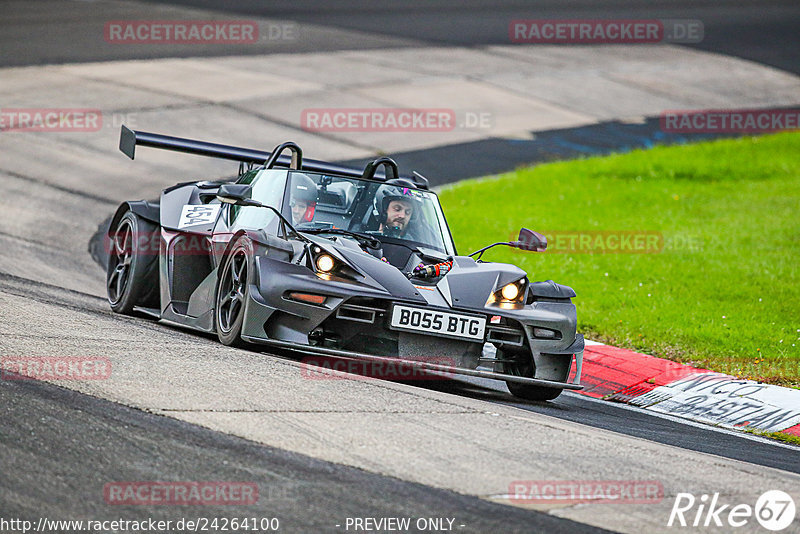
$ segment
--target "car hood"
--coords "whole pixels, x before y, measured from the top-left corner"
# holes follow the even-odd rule
[[[348,243],[344,240],[319,240],[320,244],[337,255],[362,274],[364,278],[361,282],[377,289],[383,289],[396,298],[437,306],[459,308],[483,309],[490,295],[504,285],[518,280],[526,275],[525,271],[511,264],[493,263],[479,263],[467,256],[455,256],[452,269],[434,285],[426,284],[422,281],[409,279],[397,268],[361,250],[357,245]]]
[[[479,263],[469,257],[459,256],[454,258],[453,267],[437,284],[437,288],[451,307],[458,307],[483,309],[490,295],[503,286],[526,276],[526,272],[518,267],[510,264],[496,263]]]
[[[363,276],[359,282],[372,288],[385,291],[395,298],[423,303],[427,302],[420,292],[406,277],[402,272],[393,266],[363,251],[355,241],[338,236],[336,241],[318,236],[306,235],[309,239],[339,259],[343,261]]]

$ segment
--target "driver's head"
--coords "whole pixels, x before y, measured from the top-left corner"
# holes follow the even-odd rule
[[[310,222],[313,218],[318,195],[316,183],[307,175],[302,173],[292,173],[292,179],[290,201],[290,205],[292,213],[292,223],[295,225],[305,222]]]
[[[396,179],[377,188],[373,204],[373,214],[381,226],[381,230],[387,235],[402,235],[407,231],[419,208],[420,202],[416,191],[406,186],[405,180]]]
[[[405,231],[413,214],[414,206],[410,201],[398,199],[394,199],[389,201],[386,212],[384,223],[386,227],[396,232],[401,233]]]

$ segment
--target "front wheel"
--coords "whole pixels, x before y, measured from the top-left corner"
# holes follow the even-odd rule
[[[562,390],[557,388],[551,388],[513,382],[507,381],[507,386],[510,392],[516,397],[533,401],[546,401],[553,400],[561,394]]]
[[[241,335],[245,312],[245,305],[248,294],[248,286],[251,276],[249,259],[252,255],[252,247],[248,241],[238,242],[220,267],[216,294],[215,317],[216,330],[220,342],[226,345],[241,347],[246,345]]]
[[[510,381],[506,381],[509,392],[516,397],[526,400],[535,401],[548,401],[557,398],[561,393],[563,389],[537,386]],[[506,373],[531,378],[534,376],[534,369],[532,357],[526,354],[523,359],[519,360],[512,364],[509,363],[505,364]],[[497,359],[505,359],[506,357],[498,348],[497,355]]]

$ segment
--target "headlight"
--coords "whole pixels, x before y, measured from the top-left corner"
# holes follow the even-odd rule
[[[315,263],[316,267],[319,271],[324,273],[328,273],[334,269],[335,263],[334,259],[330,255],[326,254],[321,254],[316,257]]]
[[[345,278],[351,280],[359,280],[359,273],[345,262],[344,260],[336,256],[332,252],[328,251],[317,245],[311,245],[307,250],[309,255],[307,261],[306,266],[312,270],[319,277],[326,280],[331,280],[335,278]]]
[[[506,284],[493,292],[487,301],[487,305],[498,305],[505,308],[514,309],[524,305],[524,299],[527,288],[527,278],[524,277],[514,282]]]
[[[501,291],[502,298],[508,301],[513,301],[519,296],[520,292],[519,286],[515,283],[511,283],[504,286]]]

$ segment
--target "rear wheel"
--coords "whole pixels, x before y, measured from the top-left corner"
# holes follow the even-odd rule
[[[107,270],[107,297],[113,312],[129,315],[135,306],[157,307],[159,302],[158,265],[158,241],[157,226],[131,211],[127,211],[109,235],[109,256]]]
[[[218,338],[225,345],[241,347],[246,344],[241,337],[241,333],[244,320],[245,307],[251,275],[249,259],[252,255],[252,248],[249,242],[241,241],[235,245],[232,251],[225,259],[220,269],[217,286],[215,312],[215,321]]]
[[[522,399],[534,401],[546,401],[555,399],[561,394],[562,390],[558,388],[553,388],[537,386],[510,381],[506,381],[507,386],[511,394]],[[515,363],[505,363],[505,373],[530,378],[534,377],[534,369],[532,356],[528,354],[521,354]],[[506,355],[498,348],[497,355],[498,360],[512,357],[512,354]]]

